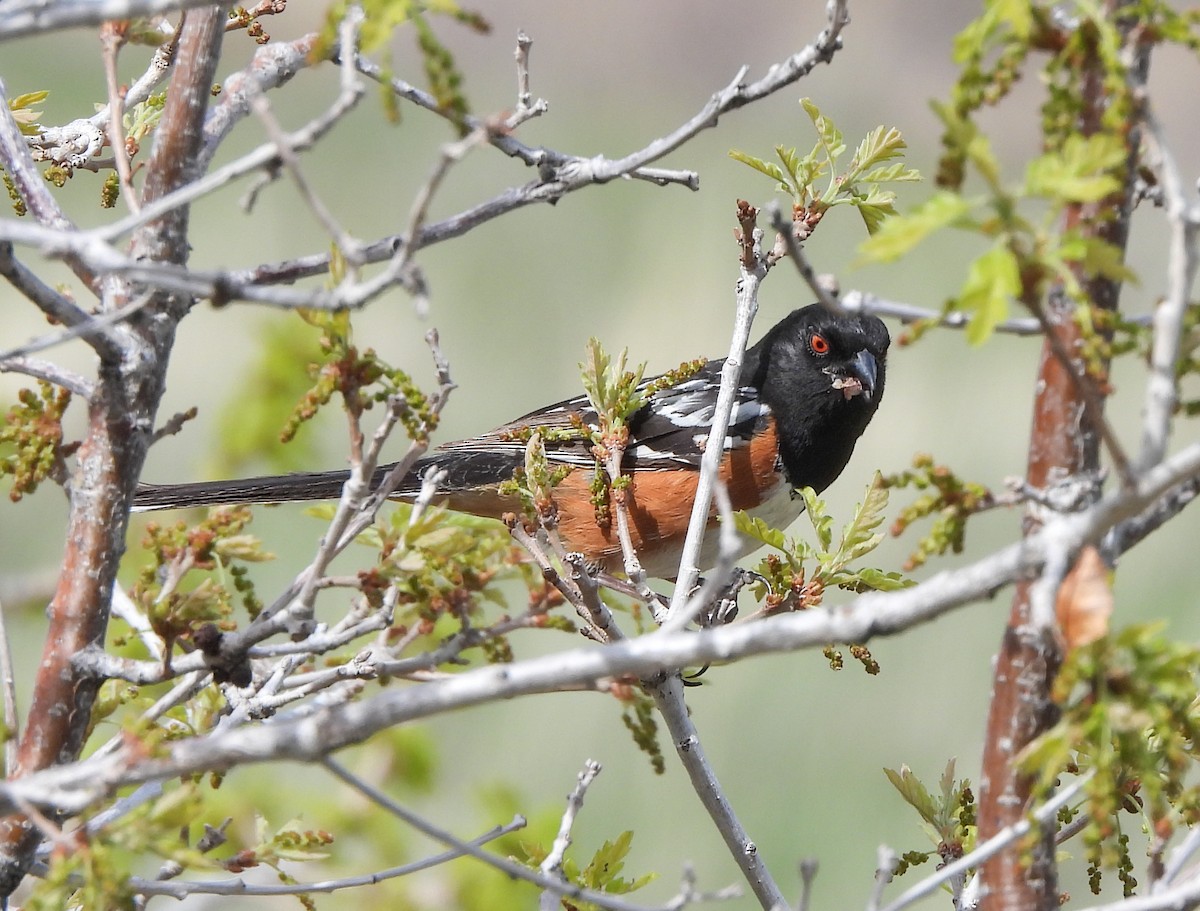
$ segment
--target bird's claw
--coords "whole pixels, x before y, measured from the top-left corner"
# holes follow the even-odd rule
[[[769,581],[760,574],[751,570],[735,567],[727,584],[718,594],[708,609],[699,618],[699,622],[702,627],[716,626],[728,624],[736,618],[738,610],[737,599],[741,589],[750,584],[762,584],[770,589]]]

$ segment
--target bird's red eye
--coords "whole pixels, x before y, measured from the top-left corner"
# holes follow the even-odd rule
[[[828,341],[823,335],[817,334],[813,334],[808,341],[811,349],[815,354],[822,355],[829,353],[831,347]]]

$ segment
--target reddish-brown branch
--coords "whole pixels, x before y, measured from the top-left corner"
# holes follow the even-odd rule
[[[48,631],[27,721],[17,749],[16,776],[77,759],[85,742],[99,679],[74,672],[72,660],[77,653],[103,644],[116,572],[123,549],[130,501],[151,439],[176,322],[186,311],[186,303],[159,293],[128,323],[129,344],[103,355],[88,414],[88,425],[72,480],[71,513],[59,581],[48,611]],[[166,194],[190,178],[226,18],[217,7],[189,12],[179,47],[179,59],[147,172],[147,199]],[[22,879],[42,833],[22,815],[0,819],[0,896],[8,896]],[[187,262],[187,211],[184,207],[143,228],[134,242],[134,253],[156,261]],[[105,306],[111,309],[123,304],[129,290],[113,285],[106,288]]]
[[[1057,711],[1049,692],[1062,658],[1054,631],[1033,621],[1034,580],[1018,584],[995,667],[982,768],[978,822],[981,843],[1022,818],[1029,809],[1034,779],[1016,772],[1012,758],[1056,721]],[[1083,358],[1084,337],[1073,316],[1074,304],[1058,292],[1043,306],[1031,290],[1024,299],[1040,317],[1047,334],[1040,359],[1026,480],[1033,488],[1051,488],[1068,478],[1099,473],[1105,385],[1088,377]],[[982,866],[981,908],[990,911],[1013,909],[1053,909],[1059,906],[1054,830],[1049,826],[1024,861],[1018,847],[995,855]],[[1124,190],[1098,204],[1070,206],[1064,227],[1104,240],[1124,251],[1127,239],[1138,144],[1137,130],[1131,125],[1126,134],[1128,157]],[[1083,81],[1083,107],[1079,127],[1086,136],[1100,129],[1100,114],[1113,102],[1104,89],[1102,63],[1093,58]],[[1093,307],[1115,312],[1119,302],[1120,282],[1079,272],[1079,279]],[[1146,60],[1144,51],[1135,65],[1130,81],[1144,81]],[[1023,523],[1026,536],[1036,532],[1042,521],[1032,511]]]

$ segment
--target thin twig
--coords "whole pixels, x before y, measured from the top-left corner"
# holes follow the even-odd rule
[[[112,152],[121,192],[130,211],[136,214],[140,208],[140,202],[132,182],[132,173],[128,150],[126,146],[123,119],[125,111],[125,102],[118,82],[117,63],[120,50],[125,41],[125,31],[130,27],[128,22],[109,21],[101,27],[100,40],[109,102],[107,127],[109,143]]]
[[[11,778],[16,768],[16,758],[17,738],[13,735],[20,730],[20,719],[15,692],[15,677],[12,664],[12,655],[3,606],[0,602],[0,685],[3,691],[4,723],[6,731],[4,750],[5,766],[5,778]]]
[[[330,562],[347,547],[370,525],[379,509],[428,448],[428,436],[413,439],[404,457],[392,467],[379,484],[373,488],[373,478],[385,443],[399,420],[401,412],[407,405],[400,396],[394,396],[385,415],[358,464],[353,465],[334,515],[309,566],[301,572],[293,584],[267,609],[262,612],[247,632],[258,628],[257,634],[262,636],[263,624],[277,617],[284,606],[291,605],[281,618],[293,635],[311,632],[311,620],[318,584]],[[425,334],[437,372],[438,388],[428,403],[429,414],[434,420],[441,413],[455,385],[450,376],[448,363],[441,351],[437,331],[432,329]]]
[[[406,864],[370,873],[316,882],[281,884],[261,884],[249,883],[243,878],[216,881],[150,880],[140,877],[130,877],[125,883],[133,893],[144,895],[163,895],[178,899],[197,894],[251,896],[298,895],[313,893],[327,893],[377,884],[386,880],[409,875],[447,863],[470,853],[454,847],[440,853]],[[476,849],[525,827],[525,821],[519,817],[510,823],[496,827],[464,843]]]
[[[572,842],[571,834],[576,817],[581,810],[586,792],[601,770],[601,764],[589,758],[579,775],[576,785],[568,796],[558,832],[550,850],[539,866],[540,871],[547,876],[563,880],[562,870],[566,852]],[[541,911],[556,911],[560,905],[560,894],[546,889],[542,894],[540,904]]]
[[[1162,128],[1150,108],[1148,98],[1142,101],[1142,121],[1148,146],[1156,159],[1170,233],[1166,293],[1154,311],[1153,332],[1143,410],[1141,449],[1137,466],[1142,469],[1157,463],[1165,455],[1171,422],[1178,400],[1176,368],[1180,353],[1183,324],[1197,272],[1197,230],[1200,225],[1200,209],[1188,204],[1179,170],[1164,139]]]
[[[866,906],[867,911],[878,911],[885,888],[892,880],[898,862],[898,858],[894,851],[885,845],[881,845],[877,850],[877,859],[873,887]]]
[[[16,356],[0,359],[0,372],[9,372],[22,374],[46,381],[64,388],[86,400],[91,398],[94,391],[94,384],[80,376],[52,362],[41,359]]]
[[[548,103],[540,98],[533,102],[530,86],[529,56],[533,41],[531,37],[523,31],[518,31],[517,44],[514,54],[517,71],[517,102],[515,110],[505,121],[505,128],[510,131],[515,129],[527,120],[539,116],[548,110]]]
[[[378,789],[352,773],[339,763],[327,758],[321,764],[333,775],[390,813],[430,838],[497,869],[509,876],[526,881],[564,897],[593,903],[611,911],[636,911],[640,907],[626,902],[609,893],[602,893],[569,884],[542,872],[494,855],[461,840],[400,805]]]
[[[578,591],[578,599],[568,596],[568,600],[576,607],[578,613],[589,625],[588,630],[598,641],[611,643],[625,638],[625,634],[615,620],[611,611],[601,598],[597,579],[585,564],[584,555],[577,553],[568,553],[560,557],[570,573],[570,581]]]
[[[121,584],[113,587],[112,602],[112,614],[127,624],[133,631],[154,660],[162,662],[164,654],[164,641],[153,629],[145,613],[129,596]]]
[[[720,386],[706,445],[701,460],[701,468],[673,596],[667,616],[681,611],[696,584],[700,569],[698,565],[703,540],[708,528],[713,486],[718,475],[726,441],[726,436],[739,384],[743,358],[758,305],[758,287],[769,269],[761,255],[761,229],[745,227],[743,231],[743,244],[753,243],[753,264],[747,266],[744,255],[737,287],[737,300],[735,320],[728,356],[722,368]],[[753,221],[751,217],[744,222],[748,225]],[[667,617],[657,618],[662,622]]]
[[[53,30],[99,25],[107,21],[133,18],[146,19],[180,10],[208,5],[212,0],[89,0],[83,3],[47,3],[43,0],[10,0],[6,3],[4,17],[0,19],[0,41],[23,37],[29,34],[48,34]]]
[[[138,297],[125,306],[115,310],[90,315],[84,321],[57,332],[44,335],[24,344],[0,353],[0,363],[63,344],[79,337],[92,343],[102,356],[111,351],[114,358],[119,358],[127,343],[107,331],[142,310],[152,301],[152,294],[146,293]],[[102,337],[117,343],[113,346],[93,344]]]
[[[805,858],[798,863],[798,870],[801,881],[801,893],[796,906],[796,911],[809,911],[811,901],[813,884],[818,870],[818,861],[814,858]]]
[[[256,91],[251,96],[249,105],[262,123],[279,159],[283,162],[301,198],[330,237],[347,262],[349,275],[357,279],[357,271],[360,264],[362,244],[344,230],[318,195],[306,176],[294,149],[290,146],[288,136],[278,122],[265,95]]]
[[[1181,875],[1185,867],[1200,848],[1200,827],[1194,826],[1180,845],[1173,849],[1162,874],[1152,885],[1152,894],[1159,894],[1169,889]]]
[[[12,243],[4,240],[0,245],[0,273],[12,286],[40,309],[50,319],[65,326],[73,327],[89,322],[89,314],[71,300],[46,284],[31,270],[26,267],[15,257]],[[113,357],[120,348],[120,342],[111,333],[97,331],[88,336],[89,343],[103,356]]]
[[[110,243],[164,214],[212,193],[244,175],[265,167],[278,159],[278,147],[271,141],[233,161],[181,186],[172,192],[144,205],[142,209],[110,224],[82,233],[79,246],[83,247],[85,239]],[[282,46],[276,45],[260,49],[250,67],[226,81],[222,101],[228,103],[229,95],[235,95],[249,111],[249,96],[285,81],[308,63],[308,54],[317,39],[310,35]],[[340,94],[326,111],[285,137],[287,146],[296,153],[310,148],[352,110],[361,96],[357,94]],[[219,128],[213,125],[216,113],[211,111],[206,123],[206,142],[212,144],[225,136],[224,128],[233,115],[220,119]],[[277,66],[269,72],[272,78],[259,77],[263,59]],[[279,69],[281,58],[286,65]]]
[[[347,264],[348,280],[356,280],[361,262],[361,250],[363,245],[344,230],[318,195],[304,173],[295,150],[290,143],[289,138],[274,116],[266,96],[257,85],[251,82],[249,86],[248,97],[251,110],[258,116],[276,149],[279,158],[287,169],[301,197],[335,243]],[[358,30],[364,16],[361,7],[352,4],[339,24],[340,43],[343,48],[350,48],[352,57],[356,54]],[[336,107],[348,110],[355,106],[365,90],[349,65],[341,67],[341,89]]]
[[[744,68],[695,115],[667,136],[616,161],[599,157],[585,159],[524,145],[508,133],[492,132],[488,141],[500,151],[538,169],[541,180],[530,185],[506,191],[495,198],[428,227],[417,237],[389,237],[369,246],[365,253],[368,262],[389,259],[401,242],[421,247],[453,238],[508,211],[539,202],[555,202],[564,195],[590,185],[628,176],[657,183],[678,182],[696,190],[699,176],[692,172],[663,171],[646,167],[704,131],[717,125],[721,115],[770,95],[805,76],[820,63],[829,63],[841,45],[841,32],[848,21],[845,0],[832,0],[827,7],[827,25],[812,43],[780,63],[770,66],[764,78],[746,85]],[[321,254],[272,265],[264,265],[243,273],[226,273],[222,286],[227,299],[250,299],[286,306],[289,295],[266,296],[251,291],[248,285],[287,282],[328,271],[329,255]],[[380,67],[358,56],[356,66],[366,77],[386,82],[397,95],[432,112],[448,116],[438,99],[397,79],[387,80]],[[318,294],[301,306],[336,306]],[[467,116],[460,121],[470,130],[483,126],[483,121]],[[343,297],[337,306],[360,306],[357,301]]]
[[[1020,822],[1006,827],[990,839],[962,857],[941,867],[934,873],[911,887],[887,905],[882,911],[899,911],[940,889],[942,884],[955,877],[977,868],[985,861],[1027,834],[1037,825],[1046,823],[1054,819],[1060,809],[1068,804],[1079,794],[1090,777],[1090,773],[1079,778],[1068,786],[1059,790],[1053,797]]]
[[[796,235],[794,223],[786,219],[777,202],[773,200],[769,206],[772,227],[784,244],[784,248],[797,269],[802,278],[813,292],[818,302],[831,312],[841,314],[847,309],[838,301],[836,292],[820,279],[805,252],[802,244]]]
[[[693,788],[725,843],[731,856],[742,872],[764,911],[777,908],[786,908],[786,900],[727,798],[706,755],[697,730],[692,721],[683,697],[683,684],[677,674],[670,674],[660,681],[647,686],[663,719],[681,762],[690,778]]]
[[[623,560],[623,566],[626,577],[635,590],[639,599],[653,610],[662,608],[656,593],[649,587],[647,574],[643,568],[632,540],[631,525],[628,504],[628,490],[621,486],[622,468],[625,446],[617,440],[606,440],[604,465],[609,481],[609,499],[616,519],[617,533]]]
[[[419,189],[411,205],[408,223],[404,237],[413,238],[419,235],[426,221],[430,204],[452,167],[462,161],[469,152],[485,142],[489,134],[488,127],[481,127],[456,142],[443,145],[439,151],[439,156],[430,175]],[[413,244],[404,243],[397,245],[388,267],[376,281],[390,283],[399,282],[414,296],[417,315],[422,318],[427,318],[429,310],[429,300],[427,284],[413,263],[413,256],[417,249]]]
[[[713,491],[719,518],[717,560],[701,586],[693,592],[679,610],[671,612],[661,626],[664,631],[681,631],[709,608],[729,585],[736,568],[736,561],[741,551],[741,538],[734,521],[732,505],[726,484],[718,477],[714,482]]]

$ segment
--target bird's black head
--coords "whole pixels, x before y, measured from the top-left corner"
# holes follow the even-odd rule
[[[817,304],[796,310],[776,325],[747,354],[742,383],[755,386],[774,415],[784,467],[789,481],[794,487],[810,486],[819,491],[829,485],[845,466],[857,441],[876,411],[884,393],[889,332],[881,319],[867,315],[836,315]]]

